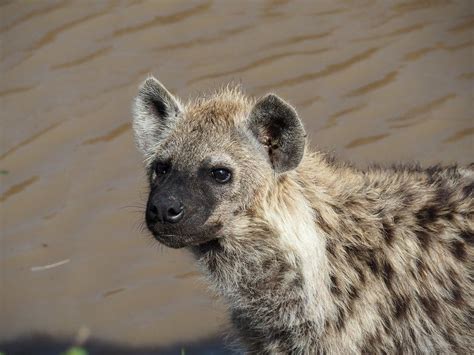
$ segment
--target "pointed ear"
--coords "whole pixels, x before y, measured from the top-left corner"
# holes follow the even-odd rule
[[[140,87],[139,92],[134,101],[133,110],[133,127],[137,146],[145,156],[152,154],[152,148],[159,140],[165,131],[172,126],[176,119],[182,111],[181,104],[158,80],[153,77],[148,77]]]
[[[267,150],[271,164],[276,172],[281,173],[296,168],[299,164],[304,154],[305,140],[306,134],[303,126],[294,108],[276,95],[269,94],[257,101],[255,105],[252,109],[249,118],[249,128],[253,134],[257,139]]]

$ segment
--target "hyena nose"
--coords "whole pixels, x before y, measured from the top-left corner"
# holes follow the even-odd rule
[[[160,222],[175,223],[179,222],[183,218],[184,214],[184,207],[181,201],[175,199],[171,199],[157,207],[157,216]]]

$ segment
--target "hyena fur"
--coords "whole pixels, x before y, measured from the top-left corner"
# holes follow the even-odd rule
[[[338,162],[324,154],[307,150],[305,130],[294,108],[275,95],[270,94],[258,100],[248,98],[237,88],[228,87],[186,104],[182,103],[151,76],[142,85],[134,103],[134,130],[138,147],[144,155],[150,186],[146,215],[147,226],[158,241],[173,248],[184,247],[191,251],[214,289],[222,296],[229,308],[233,326],[248,353],[269,354],[355,354],[474,353],[473,318],[474,165],[422,168],[418,166],[371,167],[363,170]]]

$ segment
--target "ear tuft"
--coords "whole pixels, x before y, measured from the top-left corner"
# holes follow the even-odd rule
[[[259,100],[252,109],[249,118],[249,128],[260,143],[265,146],[268,152],[269,159],[275,171],[279,173],[294,169],[299,165],[304,153],[305,141],[306,133],[295,109],[289,104],[274,94],[269,94]]]
[[[170,127],[182,111],[180,103],[157,79],[151,76],[144,81],[140,88],[137,96],[134,101],[133,112],[134,119],[133,126],[137,145],[144,155],[148,156],[154,152],[150,151],[160,138],[166,129]]]

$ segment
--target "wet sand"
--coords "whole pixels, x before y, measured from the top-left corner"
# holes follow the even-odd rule
[[[0,138],[1,302],[0,343],[35,331],[71,340],[81,327],[89,328],[93,337],[109,343],[163,347],[197,341],[221,334],[227,323],[223,305],[209,293],[186,251],[165,249],[155,244],[140,226],[146,194],[146,183],[139,154],[134,147],[130,123],[130,103],[140,82],[150,73],[158,77],[173,91],[185,99],[231,81],[238,82],[253,96],[275,91],[297,107],[315,149],[329,150],[361,166],[371,162],[418,161],[424,164],[472,161],[474,125],[473,108],[474,80],[474,7],[472,1],[402,1],[396,2],[354,1],[132,1],[0,1],[0,105],[2,114]]]

